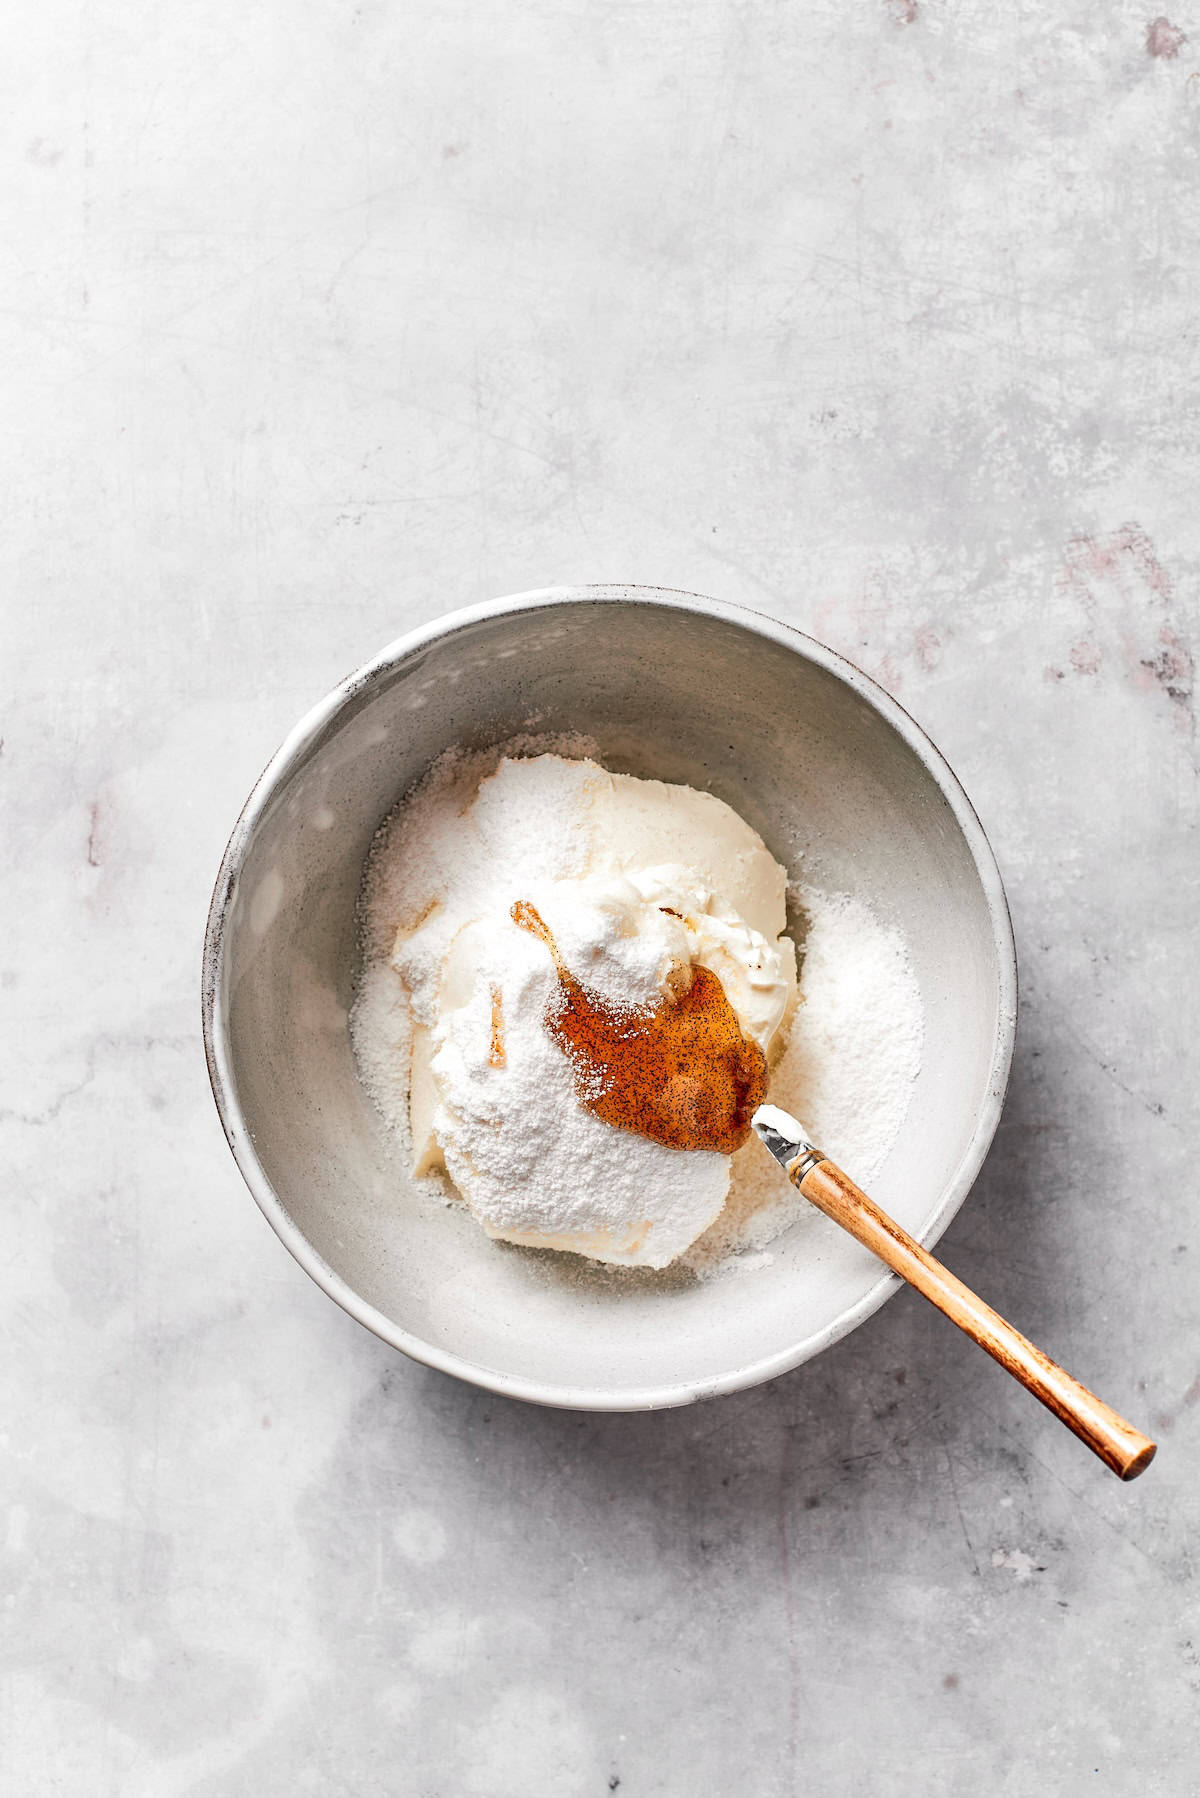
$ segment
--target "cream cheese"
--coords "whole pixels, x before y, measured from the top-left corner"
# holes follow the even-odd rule
[[[543,1025],[555,978],[545,949],[514,924],[509,911],[518,898],[536,904],[574,976],[614,1002],[643,1007],[689,981],[696,963],[716,973],[745,1033],[770,1057],[782,1048],[796,995],[795,951],[785,929],[785,875],[751,827],[718,798],[689,788],[609,773],[591,761],[543,756],[504,760],[470,794],[454,783],[415,798],[410,865],[397,896],[401,922],[391,959],[410,996],[413,1025],[409,1093],[415,1173],[444,1169],[487,1232],[507,1240],[575,1251],[601,1260],[661,1267],[681,1254],[718,1216],[729,1188],[729,1156],[671,1149],[605,1123],[580,1106],[565,1058]]]

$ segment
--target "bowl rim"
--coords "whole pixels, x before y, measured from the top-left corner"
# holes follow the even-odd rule
[[[928,1249],[938,1241],[970,1192],[997,1130],[1010,1078],[1016,1031],[1018,988],[1016,948],[1009,907],[996,858],[975,809],[946,758],[900,703],[853,663],[797,628],[749,607],[676,589],[637,584],[598,583],[533,589],[454,610],[401,635],[333,688],[289,732],[254,785],[231,832],[213,889],[204,941],[202,973],[202,1028],[210,1084],[224,1133],[242,1177],[265,1218],[299,1264],[346,1312],[385,1342],[418,1362],[504,1396],[556,1408],[620,1413],[669,1408],[744,1389],[789,1372],[840,1340],[872,1315],[904,1282],[889,1271],[825,1327],[773,1353],[717,1376],[629,1390],[568,1386],[513,1376],[423,1341],[363,1299],[321,1256],[289,1215],[258,1157],[239,1097],[230,1057],[222,978],[226,928],[233,894],[253,835],[265,810],[305,753],[343,708],[409,657],[484,621],[507,614],[546,611],[572,604],[641,603],[682,614],[702,614],[751,632],[814,663],[851,688],[901,736],[933,778],[953,813],[971,854],[987,903],[999,975],[998,1023],[985,1098],[960,1164],[917,1238]]]

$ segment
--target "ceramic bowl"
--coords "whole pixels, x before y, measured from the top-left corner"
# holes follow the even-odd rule
[[[761,1382],[805,1361],[866,1319],[899,1284],[873,1257],[813,1211],[745,1273],[695,1283],[594,1275],[577,1259],[494,1244],[460,1207],[433,1203],[413,1186],[355,1072],[347,1021],[356,975],[355,901],[372,833],[397,800],[448,745],[488,746],[526,730],[585,732],[608,768],[712,790],[750,822],[780,861],[818,887],[857,894],[904,934],[923,994],[925,1055],[902,1132],[872,1191],[926,1246],[935,1243],[969,1191],[997,1126],[1012,1057],[1016,1003],[1015,948],[1000,876],[982,829],[952,770],[907,713],[866,676],[811,639],[766,617],[685,593],[608,585],[527,593],[446,616],[400,639],[321,702],[291,733],[255,787],[230,839],[213,895],[204,958],[204,1033],[213,1090],[229,1143],[251,1192],[280,1238],[324,1290],[382,1339],[425,1363],[516,1398],[575,1408],[629,1410],[676,1405]]]

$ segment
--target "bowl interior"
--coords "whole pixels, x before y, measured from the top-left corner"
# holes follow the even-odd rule
[[[920,735],[889,702],[816,645],[752,615],[601,589],[582,597],[549,596],[463,620],[366,672],[301,728],[267,773],[232,840],[210,927],[210,1045],[227,1131],[242,1168],[277,1230],[337,1298],[396,1345],[483,1383],[547,1402],[617,1408],[677,1402],[769,1377],[828,1344],[874,1307],[890,1286],[876,1260],[814,1212],[746,1272],[696,1283],[593,1273],[575,1259],[492,1244],[460,1208],[433,1205],[414,1189],[355,1073],[347,1022],[356,968],[355,900],[372,833],[400,794],[451,744],[484,747],[525,730],[585,732],[609,768],[710,789],[743,814],[792,873],[826,889],[856,893],[904,932],[922,990],[927,1025],[923,1065],[902,1134],[874,1189],[884,1207],[930,1242],[960,1203],[993,1132],[1008,1071],[1012,1018],[1007,916],[987,850],[951,778],[945,791],[918,751]]]

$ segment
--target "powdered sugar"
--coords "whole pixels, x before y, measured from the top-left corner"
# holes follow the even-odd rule
[[[546,1009],[556,990],[553,969],[545,949],[500,914],[470,925],[456,938],[440,1001],[434,1064],[443,1101],[436,1120],[448,1172],[488,1232],[512,1241],[568,1247],[601,1259],[665,1267],[717,1216],[729,1185],[729,1160],[716,1153],[681,1153],[605,1123],[579,1105],[572,1067],[545,1026]],[[502,1034],[503,1066],[494,1064],[492,993],[503,993]],[[458,993],[454,962],[458,955],[469,964],[471,978]]]
[[[417,1021],[432,1026],[437,979],[442,959],[456,932],[478,914],[481,881],[499,905],[525,895],[530,882],[559,879],[586,872],[587,842],[578,825],[599,771],[594,763],[546,755],[523,761],[451,751],[437,762],[424,781],[382,827],[369,860],[363,912],[365,960],[373,963],[390,957],[398,930],[413,931],[401,971]]]

